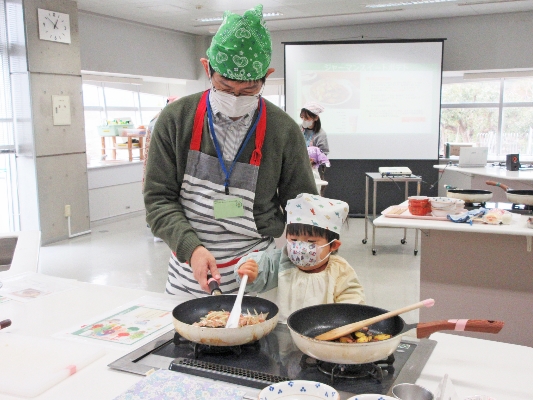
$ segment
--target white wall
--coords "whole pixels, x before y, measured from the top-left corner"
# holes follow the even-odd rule
[[[79,23],[81,54],[81,69],[83,70],[180,79],[197,80],[199,59],[196,54],[196,36],[165,29],[161,29],[114,19],[110,17],[99,16],[84,12],[79,12]]]
[[[440,38],[446,38],[444,49],[444,71],[460,71],[529,68],[533,68],[533,51],[528,51],[527,42],[533,35],[533,12],[514,13],[398,22],[271,32],[273,43],[273,54],[271,66],[276,69],[271,78],[284,78],[284,42],[303,41]],[[210,37],[177,32],[90,14],[82,11],[79,15],[79,22],[82,70],[194,80],[201,79],[202,73],[199,58],[204,57],[210,42]],[[202,85],[192,85],[195,90]]]
[[[533,34],[533,12],[515,13],[476,16],[374,24],[271,32],[273,44],[273,56],[271,66],[277,70],[270,77],[283,79],[284,71],[284,47],[282,42],[305,41],[354,40],[394,39],[446,38],[444,46],[443,71],[485,70],[521,68],[533,68],[533,54],[529,41]]]

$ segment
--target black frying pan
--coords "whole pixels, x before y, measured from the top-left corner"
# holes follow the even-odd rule
[[[448,321],[436,321],[425,323],[407,324],[399,315],[374,324],[369,327],[372,332],[386,333],[393,336],[389,339],[375,342],[361,343],[344,343],[316,340],[316,336],[338,327],[382,314],[389,311],[376,307],[354,304],[335,303],[306,307],[291,314],[287,321],[294,342],[301,351],[310,356],[323,361],[344,364],[358,364],[376,361],[383,359],[394,352],[401,341],[402,334],[416,327],[418,338],[424,338],[435,332],[443,330],[457,330],[457,323]],[[475,320],[461,320],[464,324],[464,330],[492,333],[498,333],[503,326],[503,322],[499,321]]]
[[[268,313],[267,320],[259,324],[235,328],[213,328],[193,326],[192,324],[199,321],[211,311],[231,311],[235,302],[236,295],[215,295],[191,300],[183,303],[174,308],[173,313],[174,326],[177,332],[185,338],[194,342],[215,346],[235,346],[255,341],[271,332],[277,324],[279,312],[277,305],[270,301],[262,298],[256,297],[244,296],[242,302],[242,313]]]

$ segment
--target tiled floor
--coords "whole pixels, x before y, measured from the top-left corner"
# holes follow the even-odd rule
[[[136,216],[117,221],[92,227],[91,233],[64,241],[41,247],[39,271],[45,274],[105,285],[120,286],[158,292],[164,292],[167,273],[167,267],[170,251],[164,242],[154,242],[152,234],[147,227],[143,216]],[[364,218],[351,218],[341,237],[342,245],[338,253],[348,260],[357,273],[366,293],[367,304],[391,310],[419,301],[420,263],[420,252],[414,257],[414,230],[407,230],[407,244],[403,245],[399,242],[403,235],[403,231],[396,229],[377,229],[376,234],[377,255],[372,256],[370,236],[367,244],[361,244],[364,237]],[[409,322],[418,321],[418,312],[414,311],[403,316]]]

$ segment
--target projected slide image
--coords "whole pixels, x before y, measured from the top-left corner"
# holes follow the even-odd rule
[[[358,74],[348,74],[344,72],[308,71],[303,71],[300,75],[301,93],[302,105],[307,102],[314,101],[318,102],[325,107],[344,108],[358,108],[360,100],[359,79]]]

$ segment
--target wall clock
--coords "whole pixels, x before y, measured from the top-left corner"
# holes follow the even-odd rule
[[[63,43],[71,43],[70,28],[69,15],[67,14],[42,9],[38,9],[39,39]]]

